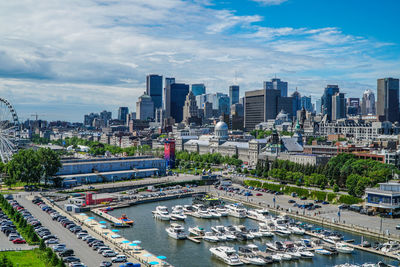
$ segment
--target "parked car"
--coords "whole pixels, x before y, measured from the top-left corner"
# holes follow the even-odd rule
[[[12,241],[14,244],[24,244],[27,242],[23,239],[19,238],[15,239]]]
[[[117,256],[112,258],[111,261],[112,263],[121,262],[125,262],[127,261],[127,257],[124,255],[117,255]]]

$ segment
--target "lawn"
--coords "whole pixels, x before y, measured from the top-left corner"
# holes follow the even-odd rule
[[[23,266],[30,267],[28,266],[42,267],[46,267],[45,261],[40,260],[44,257],[43,252],[42,252],[38,249],[33,249],[35,250],[18,251],[14,251],[0,252],[0,259],[5,255],[13,264],[14,266],[25,267]]]

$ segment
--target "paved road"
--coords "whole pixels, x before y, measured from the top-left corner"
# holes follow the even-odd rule
[[[72,233],[67,229],[63,227],[59,222],[53,221],[49,215],[41,210],[39,207],[28,200],[24,196],[18,199],[19,203],[32,213],[33,216],[40,220],[42,224],[50,230],[52,234],[56,235],[59,239],[61,243],[66,244],[68,248],[70,248],[74,250],[76,256],[89,267],[95,267],[99,266],[102,261],[107,259],[99,254],[90,247],[83,241],[79,239]]]
[[[15,244],[8,240],[8,238],[4,233],[0,232],[0,251],[7,250],[28,250],[33,248],[37,246],[31,246],[27,244]]]

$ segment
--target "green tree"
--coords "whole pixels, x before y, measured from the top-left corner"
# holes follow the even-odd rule
[[[43,174],[45,182],[45,186],[46,184],[47,186],[48,178],[51,177],[55,176],[61,166],[60,158],[59,157],[54,151],[49,148],[40,148],[37,152],[38,157],[43,167]]]
[[[13,157],[6,165],[7,173],[10,177],[12,177],[15,181],[19,181],[24,182],[30,184],[35,183],[39,183],[43,173],[43,169],[38,156],[31,148],[26,150],[21,150],[16,154]]]

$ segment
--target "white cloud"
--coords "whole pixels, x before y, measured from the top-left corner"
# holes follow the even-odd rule
[[[283,3],[289,1],[287,0],[251,0],[258,3],[259,3],[263,5],[279,5]]]
[[[360,86],[354,89],[354,95],[366,84],[375,85],[373,79],[399,70],[400,61],[379,59],[374,54],[377,49],[385,49],[389,44],[347,34],[335,27],[315,29],[286,27],[275,28],[266,26],[263,17],[258,15],[242,16],[231,10],[215,10],[212,1],[152,0],[140,0],[102,1],[98,0],[74,1],[55,0],[51,1],[20,1],[0,1],[0,95],[10,98],[18,110],[27,118],[31,112],[42,112],[48,114],[47,119],[63,118],[80,119],[84,113],[96,111],[105,108],[116,110],[119,105],[134,107],[136,99],[144,90],[145,75],[149,73],[159,73],[165,76],[176,77],[178,81],[190,83],[205,82],[208,90],[227,92],[228,85],[234,82],[236,75],[243,91],[262,87],[262,82],[276,74],[288,81],[290,88],[298,87],[318,95],[327,80],[340,81],[357,79]]]

